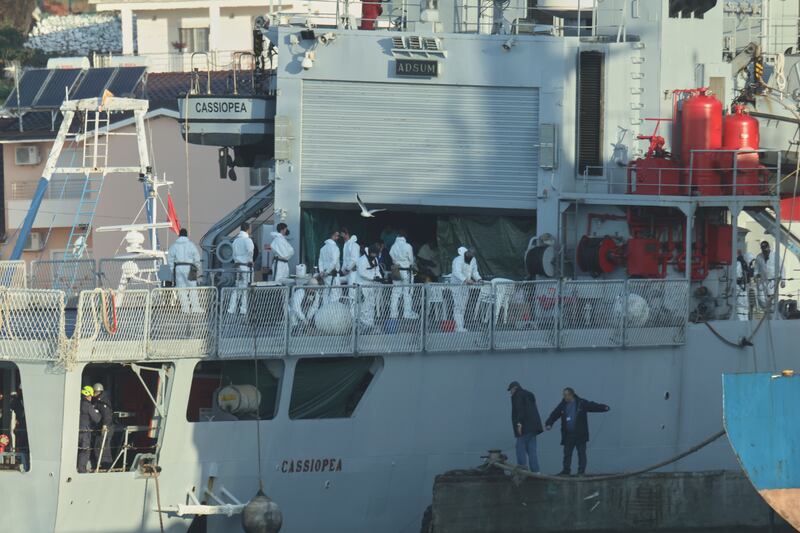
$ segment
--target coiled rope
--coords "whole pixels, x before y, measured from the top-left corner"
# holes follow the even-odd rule
[[[102,314],[102,320],[105,331],[111,335],[117,334],[118,329],[118,325],[116,307],[116,298],[113,290],[109,289],[108,294],[110,295],[111,309],[111,323],[109,319],[108,299],[106,291],[100,290]]]
[[[725,435],[725,430],[721,430],[692,447],[668,459],[641,469],[629,472],[616,474],[586,477],[571,477],[551,475],[530,472],[524,466],[507,464],[505,461],[491,460],[487,461],[487,466],[493,466],[511,473],[516,476],[553,481],[568,482],[591,482],[621,479],[633,477],[653,471],[678,461],[698,451]]]

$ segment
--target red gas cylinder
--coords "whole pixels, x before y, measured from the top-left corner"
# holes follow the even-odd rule
[[[683,101],[681,112],[681,157],[684,167],[692,166],[691,186],[695,188],[700,195],[721,195],[720,176],[716,169],[717,165],[717,154],[709,152],[697,152],[692,155],[692,150],[719,150],[722,146],[722,105],[720,101],[706,92],[706,89],[699,89],[698,93]]]
[[[628,167],[628,193],[646,195],[689,195],[688,191],[683,186],[680,164],[672,160],[659,157],[647,157],[649,158],[635,160]]]
[[[725,154],[723,169],[723,186],[726,190],[725,194],[742,195],[759,195],[765,192],[758,152],[736,154],[735,161],[732,154]],[[735,105],[733,113],[725,116],[723,123],[723,150],[756,150],[759,146],[759,124],[757,120],[745,112],[745,107],[741,105]]]

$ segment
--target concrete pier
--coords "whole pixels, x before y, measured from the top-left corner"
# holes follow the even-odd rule
[[[575,482],[568,478],[563,481],[551,481],[526,478],[516,480],[494,467],[484,471],[456,471],[437,476],[434,486],[430,525],[425,533],[603,532],[646,531],[658,532],[757,531],[793,531],[766,505],[742,472],[722,471],[679,473],[655,473],[622,479]]]

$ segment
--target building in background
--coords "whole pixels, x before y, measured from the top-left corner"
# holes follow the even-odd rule
[[[191,70],[193,53],[195,67],[205,70],[225,70],[231,68],[235,52],[252,50],[252,29],[256,17],[266,15],[271,8],[273,12],[293,8],[292,4],[276,2],[272,4],[263,0],[205,0],[177,1],[141,0],[137,1],[119,0],[90,0],[98,12],[119,12],[122,23],[122,54],[128,56],[137,55],[146,57],[150,72]],[[310,4],[304,1],[300,5]]]
[[[188,73],[150,73],[137,93],[150,101],[150,110],[147,116],[147,131],[154,171],[173,183],[170,190],[181,223],[189,226],[190,235],[196,241],[217,221],[243,201],[266,177],[258,173],[248,176],[248,169],[236,169],[239,179],[235,182],[219,179],[217,148],[185,144],[181,136],[177,110],[177,97],[189,89],[190,77]],[[60,114],[47,111],[29,111],[24,114],[22,132],[17,118],[0,118],[0,143],[2,147],[3,207],[3,230],[8,244],[2,256],[7,259],[19,228],[26,214],[60,123]],[[83,189],[84,176],[55,175],[41,207],[23,257],[27,260],[61,259]],[[133,223],[144,202],[143,188],[136,175],[114,174],[105,179],[92,227]],[[135,136],[110,136],[108,165],[135,165],[138,159]],[[85,256],[95,258],[110,257],[124,250],[120,245],[122,235],[116,232],[100,233],[93,230]],[[80,146],[67,142],[62,153],[62,164],[79,166],[81,157]],[[133,119],[117,115],[108,128],[115,133],[134,133]],[[160,247],[165,248],[177,237],[168,230],[159,230]],[[225,85],[225,73],[219,73],[214,82]],[[160,220],[165,220],[165,206],[161,206]],[[138,220],[144,221],[144,210]]]

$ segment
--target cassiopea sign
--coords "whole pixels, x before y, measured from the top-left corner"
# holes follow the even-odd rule
[[[230,114],[234,115],[250,113],[249,104],[247,100],[234,99],[230,100],[214,99],[195,99],[189,101],[194,115],[215,114]]]
[[[397,76],[416,77],[438,77],[439,73],[439,62],[435,60],[407,59],[396,59],[395,66],[395,72]]]

